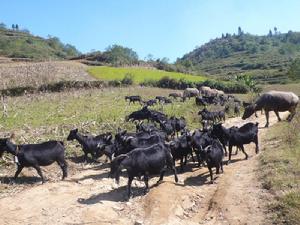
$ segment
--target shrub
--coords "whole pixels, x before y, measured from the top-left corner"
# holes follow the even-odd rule
[[[208,80],[201,82],[196,82],[188,81],[184,79],[176,80],[168,77],[164,77],[159,80],[155,81],[156,80],[148,80],[141,83],[140,84],[140,85],[164,88],[177,89],[182,90],[188,87],[196,87],[198,88],[202,86],[207,86],[221,90],[222,90],[227,93],[247,93],[249,90],[247,86],[243,84],[235,82],[224,82],[220,81]]]
[[[129,73],[127,73],[127,75],[126,73],[124,77],[121,81],[121,84],[126,85],[132,85],[133,83],[133,75]]]

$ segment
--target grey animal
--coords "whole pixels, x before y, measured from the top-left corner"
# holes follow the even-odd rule
[[[262,94],[255,102],[255,103],[250,105],[246,107],[243,115],[242,118],[243,119],[249,118],[255,111],[264,109],[263,110],[265,111],[266,121],[265,127],[269,127],[269,113],[270,111],[274,111],[278,119],[278,121],[282,121],[279,115],[279,112],[289,111],[291,113],[290,114],[286,120],[291,121],[296,113],[296,109],[299,102],[299,97],[295,94],[293,92],[273,91],[269,91],[269,92]]]
[[[186,88],[183,93],[183,97],[186,98],[194,97],[199,96],[199,90],[196,88]]]

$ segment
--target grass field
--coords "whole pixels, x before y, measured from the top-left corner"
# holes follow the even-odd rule
[[[50,139],[65,140],[70,129],[77,128],[82,132],[87,133],[98,134],[109,131],[115,133],[118,127],[134,130],[135,126],[133,123],[125,122],[125,116],[136,110],[140,109],[142,105],[136,104],[129,105],[124,99],[124,95],[136,94],[141,95],[143,99],[149,99],[159,95],[167,96],[171,92],[175,92],[173,90],[154,88],[144,88],[130,87],[128,88],[109,88],[101,90],[95,89],[76,91],[57,93],[46,93],[38,95],[15,97],[8,97],[6,101],[8,109],[8,117],[0,117],[0,137],[7,137],[14,131],[18,143],[34,143]],[[175,100],[173,104],[163,106],[159,105],[151,108],[164,112],[169,115],[182,116],[186,117],[189,129],[200,128],[199,117],[197,113],[201,108],[195,105],[194,99],[183,103]],[[71,154],[75,149],[65,141],[68,153]]]
[[[94,66],[88,68],[88,72],[93,76],[96,78],[103,80],[119,80],[123,79],[126,74],[131,74],[133,77],[134,83],[138,84],[146,80],[158,80],[165,76],[176,79],[176,80],[183,79],[194,82],[207,80],[204,76],[199,76],[180,73],[174,72],[168,72],[160,70],[153,69],[139,68],[119,68],[103,66]]]

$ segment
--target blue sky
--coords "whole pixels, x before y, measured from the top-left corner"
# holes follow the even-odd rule
[[[118,44],[132,48],[138,53],[139,57],[143,58],[150,53],[156,58],[167,57],[172,61],[195,48],[224,33],[236,33],[239,25],[246,32],[254,34],[267,34],[269,29],[275,26],[283,33],[289,30],[300,31],[300,0],[253,0],[249,1],[241,0],[141,0],[47,0],[40,1],[36,0],[0,0],[0,21],[10,26],[14,23],[18,23],[20,27],[29,29],[33,34],[45,37],[49,34],[58,37],[65,43],[69,43],[76,46],[82,52],[87,52],[93,49],[103,51],[108,45]]]

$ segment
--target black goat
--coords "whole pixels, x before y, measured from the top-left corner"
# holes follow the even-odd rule
[[[203,159],[204,158],[210,173],[211,182],[212,184],[214,180],[213,177],[212,167],[216,167],[216,174],[219,174],[219,170],[221,169],[223,174],[223,159],[224,155],[222,146],[218,140],[214,139],[211,144],[207,146],[207,147],[200,151],[202,153],[200,153]]]
[[[155,99],[157,99],[160,103],[165,102],[165,101],[167,98],[163,96],[156,96]]]
[[[196,95],[195,101],[196,105],[201,106],[206,106],[207,104],[207,103],[204,99],[204,98],[197,96]]]
[[[129,105],[132,101],[133,103],[138,102],[142,102],[142,100],[140,96],[125,96],[125,101],[129,100]]]
[[[222,139],[226,141],[228,141],[229,149],[229,156],[228,163],[230,163],[232,151],[232,147],[235,146],[242,150],[242,151],[245,155],[245,159],[248,159],[248,156],[244,149],[244,144],[248,144],[252,142],[254,142],[256,146],[256,155],[259,151],[258,142],[258,123],[254,124],[255,123],[248,123],[239,128],[233,127],[230,129],[228,129],[222,126],[222,124],[217,124],[213,126],[212,134],[220,139]]]
[[[92,154],[91,155],[94,160],[97,156],[97,152],[101,146],[102,145],[109,145],[111,142],[112,137],[111,133],[107,133],[96,136],[85,136],[78,133],[78,129],[73,129],[75,130],[71,130],[67,138],[68,141],[75,140],[77,140],[81,145],[84,152],[84,158],[85,162],[87,162],[88,156],[88,154]]]
[[[216,111],[211,111],[213,112],[208,111],[205,107],[203,110],[198,112],[198,115],[201,115],[202,119],[203,120],[212,121],[214,123],[218,121],[223,120],[225,121],[225,112],[224,110]]]
[[[146,148],[137,148],[127,154],[120,155],[112,160],[111,165],[110,177],[114,177],[118,183],[119,181],[120,173],[122,169],[126,169],[128,176],[128,193],[127,195],[129,199],[131,195],[131,184],[134,178],[143,176],[146,188],[145,187],[145,192],[147,192],[149,188],[148,183],[149,175],[160,174],[160,177],[157,183],[163,180],[164,173],[168,167],[173,170],[176,182],[178,182],[178,178],[172,156],[170,152],[164,144],[156,144]]]
[[[144,107],[140,110],[135,111],[130,114],[127,116],[126,116],[125,120],[128,121],[133,121],[137,120],[139,121],[147,119],[148,121],[151,117],[151,113],[149,109],[148,109],[147,106]]]
[[[184,117],[177,118],[173,116],[171,117],[170,117],[169,121],[170,121],[174,131],[175,133],[176,131],[177,135],[178,137],[178,132],[179,132],[185,129],[186,127],[186,121]]]
[[[165,140],[161,138],[161,136],[154,134],[154,135],[143,137],[138,137],[128,136],[123,138],[121,142],[121,144],[117,144],[116,147],[115,157],[122,154],[125,154],[131,151],[136,148],[141,148],[141,147],[145,148],[158,143],[163,143],[164,141]]]
[[[12,143],[9,139],[0,139],[0,152],[6,151],[6,152],[10,153],[16,157],[17,169],[14,178],[16,179],[24,167],[34,167],[41,178],[43,183],[45,182],[40,166],[47,166],[53,163],[53,162],[57,162],[61,168],[63,173],[62,180],[67,176],[67,163],[65,160],[65,150],[63,142],[57,141],[49,141],[38,144],[32,144],[16,145]]]
[[[145,107],[146,106],[152,106],[156,104],[157,104],[157,100],[155,99],[151,99],[144,102]]]
[[[174,161],[176,160],[180,160],[181,171],[183,171],[183,165],[186,165],[188,155],[191,155],[193,160],[193,162],[195,162],[192,151],[191,140],[188,132],[185,132],[184,134],[174,140],[170,142],[170,147],[171,151]],[[184,163],[183,160],[183,159],[185,159]]]

